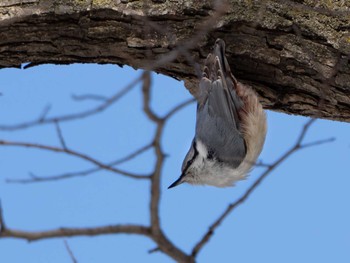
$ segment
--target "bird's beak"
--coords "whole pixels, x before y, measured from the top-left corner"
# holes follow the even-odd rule
[[[184,175],[181,175],[178,179],[169,186],[168,189],[172,188],[181,184],[185,182],[183,179],[184,177]]]

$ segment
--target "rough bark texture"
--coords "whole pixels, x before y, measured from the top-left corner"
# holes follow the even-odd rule
[[[121,65],[129,65],[136,68],[149,68],[156,65],[156,71],[185,81],[187,87],[192,93],[196,92],[197,77],[193,62],[201,64],[208,53],[216,38],[223,38],[227,44],[227,51],[234,74],[241,81],[255,87],[265,108],[290,113],[350,122],[350,68],[349,64],[350,44],[350,1],[304,0],[285,1],[269,0],[261,1],[245,0],[230,0],[226,6],[224,15],[215,17],[215,3],[205,0],[181,1],[160,0],[156,1],[78,0],[1,0],[0,5],[0,67],[20,67],[24,63],[30,62],[29,66],[47,63],[59,64],[80,63],[111,63]],[[174,55],[174,59],[168,63],[162,63]]]

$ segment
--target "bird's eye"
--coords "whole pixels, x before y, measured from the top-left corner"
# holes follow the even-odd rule
[[[214,151],[213,150],[209,150],[207,154],[207,159],[211,159],[210,160],[214,159]]]

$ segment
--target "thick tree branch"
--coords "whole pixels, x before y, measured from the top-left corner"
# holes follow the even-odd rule
[[[216,38],[222,38],[226,42],[229,61],[235,75],[240,81],[251,85],[258,91],[265,108],[290,113],[346,121],[350,121],[350,69],[349,65],[350,43],[350,1],[312,1],[282,0],[248,1],[229,0],[226,6],[224,1],[213,0],[173,1],[104,1],[72,1],[68,0],[54,1],[38,0],[36,1],[6,1],[0,4],[0,67],[21,67],[22,63],[30,62],[29,66],[47,63],[62,64],[79,63],[110,63],[148,69],[156,67],[158,72],[183,80],[191,92],[195,94],[198,81],[195,63],[202,64]],[[29,126],[35,123],[29,122]]]

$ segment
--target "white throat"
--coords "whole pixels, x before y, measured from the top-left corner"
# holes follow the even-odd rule
[[[236,181],[241,180],[245,178],[245,174],[242,174],[238,171],[225,164],[221,162],[207,158],[208,149],[201,141],[197,139],[196,142],[196,146],[198,154],[191,166],[189,175],[185,179],[187,183],[194,184],[204,185],[204,184],[221,187],[233,186]]]

